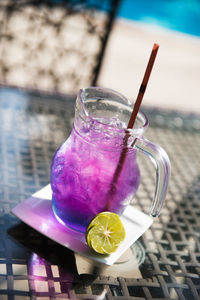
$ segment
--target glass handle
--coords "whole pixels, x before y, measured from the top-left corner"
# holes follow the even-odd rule
[[[171,170],[171,166],[169,158],[167,154],[164,149],[159,146],[152,143],[146,139],[142,138],[138,138],[135,144],[135,148],[137,149],[149,157],[152,161],[153,162],[156,169],[156,185],[154,198],[152,202],[150,213],[150,215],[154,217],[159,216],[160,213],[166,196]]]

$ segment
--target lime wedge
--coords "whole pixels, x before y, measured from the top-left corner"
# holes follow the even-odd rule
[[[95,251],[101,254],[110,254],[116,250],[121,242],[124,240],[125,236],[125,230],[123,224],[120,219],[120,218],[117,214],[110,212],[101,212],[94,217],[90,223],[87,228],[86,237],[87,244]]]

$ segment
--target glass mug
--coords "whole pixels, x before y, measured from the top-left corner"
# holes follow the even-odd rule
[[[140,173],[136,158],[137,151],[141,151],[153,160],[156,170],[156,181],[155,194],[149,214],[155,217],[159,215],[166,195],[170,171],[170,162],[167,154],[162,148],[152,143],[142,136],[148,126],[148,122],[147,118],[143,113],[139,112],[135,122],[134,129],[126,129],[133,107],[124,96],[113,90],[97,87],[89,87],[79,91],[76,101],[75,110],[75,117],[72,131],[69,137],[58,149],[55,153],[52,160],[51,169],[52,205],[55,216],[59,221],[71,228],[81,232],[85,232],[89,223],[95,215],[103,211],[111,211],[121,215],[134,196],[138,188],[140,181]],[[128,137],[125,144],[125,136]]]

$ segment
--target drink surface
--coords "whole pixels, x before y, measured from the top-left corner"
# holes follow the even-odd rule
[[[51,172],[51,184],[53,195],[53,209],[55,214],[59,220],[68,226],[78,231],[85,232],[88,225],[94,216],[103,211],[110,211],[121,214],[134,195],[138,187],[140,179],[139,171],[136,160],[136,150],[130,148],[127,152],[125,161],[116,183],[113,184],[113,177],[117,167],[123,146],[123,137],[116,134],[113,130],[113,135],[107,134],[102,126],[94,126],[93,122],[85,127],[81,125],[77,131],[74,126],[70,136],[62,146],[57,150],[52,161]]]

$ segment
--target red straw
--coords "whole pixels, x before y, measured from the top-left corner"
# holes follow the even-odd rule
[[[148,82],[154,63],[157,53],[159,46],[158,44],[154,44],[145,73],[139,91],[133,110],[127,127],[129,129],[133,128],[138,112],[145,92]],[[113,177],[107,197],[107,201],[106,210],[109,210],[110,206],[110,198],[115,192],[116,191],[115,186],[122,170],[126,156],[127,150],[128,152],[127,144],[129,136],[131,136],[127,132],[124,138],[124,146],[120,155],[119,161]]]
[[[139,91],[134,107],[134,108],[131,115],[127,128],[133,128],[138,112],[144,95],[148,82],[150,76],[154,63],[157,53],[159,46],[158,44],[154,44],[153,47],[149,60],[141,85]]]

